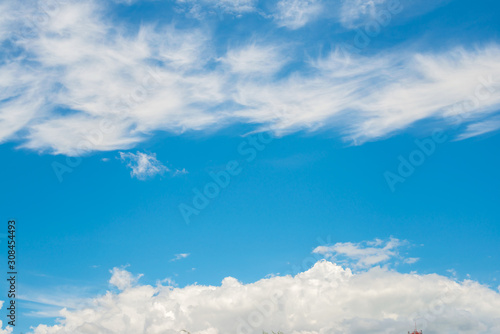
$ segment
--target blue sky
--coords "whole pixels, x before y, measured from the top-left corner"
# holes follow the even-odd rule
[[[329,282],[323,271],[349,277],[333,263],[353,272],[355,283],[343,289],[352,293],[345,305],[356,299],[359,287],[381,291],[379,284],[398,287],[393,300],[405,303],[407,290],[424,305],[430,304],[444,282],[468,296],[482,294],[485,301],[456,297],[456,308],[439,317],[411,308],[384,312],[384,318],[372,310],[355,326],[357,313],[327,317],[318,310],[316,320],[281,321],[279,317],[266,318],[256,332],[282,329],[291,332],[328,330],[341,324],[347,334],[386,326],[403,331],[418,315],[427,332],[453,332],[449,325],[460,320],[462,333],[494,333],[500,326],[494,310],[500,303],[499,288],[500,188],[498,148],[500,143],[500,75],[499,6],[497,2],[380,0],[330,1],[311,0],[241,1],[216,0],[80,2],[62,1],[16,4],[0,1],[0,139],[3,221],[14,218],[18,221],[20,315],[17,330],[39,333],[70,333],[87,328],[90,332],[125,333],[120,324],[87,318],[81,309],[96,311],[88,300],[99,300],[108,292],[119,310],[121,297],[161,285],[179,294],[180,310],[192,296],[205,315],[214,312],[192,285],[219,287],[213,298],[238,300],[238,293],[223,287],[269,287],[290,284],[290,291],[310,288],[313,281]],[[186,321],[177,312],[170,327],[144,329],[144,333],[163,333],[189,325],[192,333],[222,333],[236,330],[228,319],[206,319],[193,312]],[[381,294],[371,302],[374,310],[388,302]],[[297,303],[287,289],[281,302]],[[245,297],[257,303],[263,298],[257,292]],[[250,310],[226,314],[245,319]],[[292,273],[289,283],[279,283],[279,277]],[[464,319],[460,310],[478,310]],[[168,306],[176,296],[158,303]],[[74,314],[59,314],[64,306]],[[212,175],[221,175],[218,186]],[[224,278],[235,277],[239,284]]]

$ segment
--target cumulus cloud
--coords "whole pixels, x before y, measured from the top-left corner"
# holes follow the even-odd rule
[[[114,286],[120,290],[130,289],[134,284],[135,285],[142,275],[143,274],[140,274],[136,276],[134,276],[123,268],[118,268],[116,267],[109,271],[111,272],[112,276],[109,281],[110,284]]]
[[[8,334],[13,332],[13,327],[10,327],[10,326],[5,329],[3,329],[3,323],[0,319],[0,334]],[[4,303],[3,301],[0,301],[0,309],[1,309]]]
[[[104,3],[67,0],[61,3],[26,34],[16,35],[17,31],[25,31],[38,9],[25,6],[2,5],[0,29],[3,36],[11,36],[11,47],[2,52],[0,67],[0,142],[15,141],[22,147],[46,153],[79,156],[94,151],[128,150],[161,131],[179,134],[188,131],[211,131],[236,123],[251,123],[259,130],[271,130],[280,135],[300,130],[313,131],[320,128],[330,128],[346,140],[359,143],[384,137],[403,130],[418,121],[431,118],[448,123],[460,117],[469,128],[468,135],[475,135],[492,127],[491,118],[500,107],[500,47],[496,44],[474,49],[459,48],[440,52],[418,53],[411,51],[389,50],[382,54],[363,56],[335,52],[317,59],[307,58],[299,52],[300,46],[278,37],[258,43],[258,37],[237,47],[216,48],[209,30],[190,27],[180,29],[171,24],[143,24],[135,30],[118,21],[111,23]],[[295,69],[280,72],[289,63],[304,63]],[[296,2],[291,8],[302,8],[306,2]],[[254,2],[243,1],[237,3],[245,8]]]
[[[277,24],[291,29],[297,29],[305,25],[321,13],[323,6],[322,1],[314,0],[280,0],[276,6],[276,10],[274,14],[274,18]]]
[[[390,238],[389,240],[385,241],[379,239],[357,243],[348,242],[344,243],[338,243],[328,246],[319,246],[314,249],[312,253],[321,254],[327,258],[335,260],[338,263],[348,263],[354,266],[354,268],[366,268],[385,263],[392,259],[400,256],[398,250],[399,248],[408,243],[395,238]],[[418,259],[414,258],[404,259],[404,263],[415,263]]]
[[[148,154],[140,152],[133,153],[129,152],[128,153],[120,152],[120,157],[121,161],[127,163],[127,167],[131,168],[131,176],[136,178],[140,180],[144,180],[148,178],[154,177],[156,175],[169,171],[169,169],[156,159],[156,154],[153,153],[148,155]]]
[[[154,286],[129,283],[129,277],[119,270],[119,276],[127,276],[120,292],[108,292],[103,296],[96,297],[92,306],[72,311],[62,310],[59,324],[52,326],[40,325],[33,330],[37,334],[118,333],[123,334],[154,333],[178,333],[184,329],[192,334],[241,333],[260,333],[280,330],[292,334],[313,334],[328,333],[359,334],[367,332],[384,333],[404,333],[413,328],[414,321],[428,334],[459,332],[464,334],[497,333],[500,329],[500,319],[497,312],[500,307],[500,294],[476,282],[468,280],[460,282],[438,275],[403,274],[378,267],[356,274],[347,268],[323,260],[318,262],[310,269],[293,276],[277,276],[260,280],[254,283],[244,284],[231,277],[225,278],[219,286],[190,285],[182,288],[160,285]]]

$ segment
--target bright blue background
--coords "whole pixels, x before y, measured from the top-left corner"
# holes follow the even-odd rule
[[[16,148],[16,143],[4,143],[0,148],[2,158],[0,203],[5,229],[8,218],[16,218],[18,226],[19,291],[36,291],[56,295],[64,287],[82,296],[93,296],[108,290],[109,268],[129,264],[129,271],[145,274],[140,282],[154,284],[158,278],[172,277],[181,287],[188,284],[218,284],[225,276],[233,276],[244,282],[253,282],[271,273],[286,273],[303,262],[318,244],[318,238],[335,242],[356,242],[392,236],[410,242],[407,256],[421,258],[416,264],[397,266],[398,271],[449,275],[448,269],[455,269],[460,280],[469,277],[494,288],[498,286],[500,259],[498,244],[500,237],[500,160],[498,156],[499,133],[458,142],[449,140],[438,146],[435,153],[392,193],[384,180],[384,172],[397,170],[399,154],[407,157],[415,148],[414,139],[427,137],[432,130],[428,124],[421,124],[393,137],[359,146],[349,146],[327,131],[311,134],[299,133],[276,139],[249,164],[236,150],[248,128],[234,127],[214,134],[190,133],[178,136],[160,134],[133,150],[156,153],[158,159],[172,168],[186,168],[190,173],[176,177],[164,176],[145,181],[133,179],[114,151],[87,156],[60,184],[51,166],[53,162],[65,163],[65,157],[39,154]],[[430,2],[421,2],[421,12],[404,12],[361,52],[371,54],[391,46],[402,46],[417,41],[422,51],[445,49],[458,45],[473,47],[498,41],[500,4],[496,1],[460,1],[456,0],[431,9]],[[320,20],[296,31],[276,27],[256,14],[250,14],[239,19],[224,14],[222,20],[216,15],[207,18],[206,25],[213,29],[221,50],[229,43],[241,41],[259,31],[300,41],[311,56],[323,52],[327,46],[340,42],[350,42],[355,34],[328,20]],[[221,170],[229,160],[238,160],[244,169],[188,226],[183,220],[177,205],[191,202],[194,187],[201,188],[210,180],[208,172]],[[128,19],[132,27],[146,19],[170,20],[173,16],[169,5],[157,1],[130,6],[109,7],[118,20]],[[49,320],[21,316],[21,328]],[[191,253],[188,258],[174,262],[169,261],[178,253]],[[177,24],[198,26],[197,20],[177,20]],[[30,312],[33,305],[24,303],[23,312]],[[455,130],[447,130],[449,138],[455,138]]]

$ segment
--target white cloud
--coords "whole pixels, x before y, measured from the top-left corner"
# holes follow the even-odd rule
[[[9,326],[5,329],[3,329],[3,323],[0,319],[0,334],[6,334],[13,333],[13,327]],[[0,301],[0,310],[4,305],[4,301]]]
[[[235,113],[252,123],[261,124],[263,129],[271,129],[279,133],[285,133],[303,129],[314,130],[323,127],[337,128],[348,139],[358,142],[377,139],[406,128],[417,121],[430,118],[440,119],[445,123],[456,121],[458,115],[472,120],[476,117],[482,118],[497,111],[500,105],[500,48],[494,45],[485,48],[471,51],[457,49],[441,54],[409,54],[405,52],[369,57],[362,57],[336,53],[312,63],[317,70],[317,74],[297,74],[279,81],[258,82],[246,81],[237,86],[236,102],[248,107]]]
[[[183,253],[179,254],[175,254],[175,257],[169,261],[173,262],[171,261],[177,261],[181,259],[187,258],[190,254],[188,253]]]
[[[121,161],[126,162],[128,167],[132,169],[131,174],[132,177],[135,177],[140,180],[144,180],[169,171],[169,169],[156,159],[156,154],[148,154],[140,152],[136,152],[136,154],[130,152],[126,153],[124,152],[120,152],[120,157]]]
[[[92,299],[90,298],[95,290],[93,290],[89,287],[61,285],[41,290],[38,288],[23,287],[23,293],[18,295],[18,299],[22,300],[25,310],[24,314],[28,317],[41,318],[45,318],[50,317],[55,318],[59,316],[60,310],[64,308],[71,309],[80,309],[92,305]]]
[[[34,35],[16,41],[18,47],[24,49],[23,56],[12,59],[10,63],[0,66],[0,80],[2,105],[0,111],[0,140],[14,140],[16,132],[23,130],[24,147],[56,154],[80,155],[90,151],[126,149],[145,139],[147,133],[159,130],[179,132],[189,129],[202,129],[218,121],[219,116],[206,111],[223,100],[220,74],[200,70],[211,57],[206,34],[197,29],[179,30],[172,26],[164,26],[154,29],[145,25],[135,34],[128,33],[119,25],[114,26],[106,21],[102,5],[91,2],[66,1],[41,25],[37,26]],[[29,22],[30,14],[18,20]],[[18,29],[17,25],[10,25],[11,33]],[[11,12],[1,14],[9,17],[17,13]],[[25,65],[28,56],[31,62]]]
[[[203,0],[209,2],[216,3],[216,5],[221,7],[229,11],[242,13],[243,12],[247,12],[255,10],[255,7],[257,0]]]
[[[384,241],[377,239],[373,241],[356,243],[349,242],[343,243],[339,243],[329,246],[319,246],[314,249],[313,253],[325,255],[325,257],[341,263],[348,263],[352,265],[356,268],[368,268],[379,264],[386,263],[393,258],[400,257],[398,249],[407,243],[391,237],[388,241]],[[416,260],[407,259],[405,263],[414,263]]]
[[[206,8],[210,8],[218,14],[226,13],[227,14],[238,15],[255,11],[256,0],[175,0],[180,5],[189,5],[189,13],[195,17],[201,19],[207,14]]]
[[[296,29],[300,28],[316,17],[321,13],[323,6],[322,1],[316,0],[280,0],[276,6],[276,11],[274,14],[274,18],[279,26],[283,26],[292,29]]]
[[[313,334],[328,333],[359,334],[367,332],[384,333],[405,333],[413,328],[414,319],[426,334],[448,333],[457,331],[464,334],[489,334],[498,333],[500,329],[500,319],[497,312],[500,307],[500,293],[470,280],[459,282],[434,274],[426,275],[404,274],[377,267],[358,274],[327,261],[319,261],[310,269],[295,276],[276,276],[245,285],[232,277],[225,278],[220,286],[193,285],[184,287],[139,285],[124,283],[122,292],[108,292],[104,296],[96,297],[92,305],[75,311],[61,310],[61,323],[54,326],[40,325],[33,330],[37,334],[89,333],[152,334],[178,333],[184,329],[193,334],[240,333],[260,333],[280,330],[285,333],[296,334]]]
[[[123,4],[130,5],[138,1],[141,1],[139,0],[110,0],[112,1],[119,4]]]
[[[110,284],[114,286],[120,290],[124,290],[129,289],[136,284],[143,275],[141,274],[134,276],[123,268],[118,268],[116,267],[109,271],[113,274],[109,281]]]
[[[386,4],[388,0],[342,0],[342,4],[340,8],[340,22],[345,26],[349,28],[355,28],[369,20],[373,20],[382,5]],[[394,2],[401,3],[397,0],[389,0],[389,2]]]
[[[468,125],[465,132],[458,137],[459,140],[461,140],[481,135],[489,133],[500,129],[500,116],[496,116],[489,119]]]
[[[12,40],[21,54],[8,54],[0,69],[0,142],[13,141],[28,149],[55,154],[78,156],[94,151],[127,150],[153,136],[155,132],[213,131],[235,123],[250,123],[262,130],[272,130],[279,134],[302,130],[314,131],[319,128],[332,128],[347,140],[359,143],[390,135],[424,119],[441,119],[445,125],[462,115],[465,123],[478,123],[470,127],[468,134],[474,135],[492,127],[495,118],[490,118],[500,107],[500,47],[496,44],[469,50],[459,48],[438,53],[419,54],[410,50],[389,50],[382,54],[363,57],[336,53],[309,62],[282,76],[275,75],[288,63],[303,61],[299,46],[278,37],[261,44],[257,35],[249,44],[226,48],[227,52],[217,53],[209,31],[192,28],[179,29],[172,25],[143,25],[136,31],[109,20],[102,3],[69,1],[64,2],[27,36]],[[7,35],[21,30],[21,22],[28,21],[35,10],[28,7],[19,9],[3,6],[2,18],[20,17],[18,21],[4,20],[0,27]]]
[[[184,168],[180,169],[180,170],[178,169],[177,168],[173,174],[173,176],[184,175],[190,173]]]
[[[413,264],[419,261],[421,259],[417,258],[406,258],[405,260],[404,258],[404,263],[411,264]]]
[[[286,61],[285,55],[281,52],[279,48],[275,46],[267,46],[251,44],[237,49],[233,48],[228,51],[225,57],[221,58],[221,62],[229,67],[231,72],[235,74],[248,75],[252,74],[271,75],[280,70]]]
[[[338,0],[334,1],[318,0],[280,0],[277,4],[272,16],[278,26],[284,26],[290,29],[298,29],[315,20],[325,20],[325,19],[338,21],[344,27],[348,29],[354,29],[365,25],[373,23],[378,25],[382,24],[385,26],[388,14],[390,18],[389,23],[392,15],[399,14],[405,7],[407,0]],[[388,8],[391,11],[387,12]]]

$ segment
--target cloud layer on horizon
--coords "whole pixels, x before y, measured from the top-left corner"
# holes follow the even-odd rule
[[[243,283],[232,277],[224,278],[220,286],[192,285],[180,287],[169,278],[156,282],[156,286],[139,284],[142,274],[133,274],[124,267],[111,269],[110,289],[104,295],[68,298],[67,292],[61,297],[33,293],[39,297],[32,300],[46,304],[53,317],[60,316],[55,325],[49,326],[41,324],[32,330],[36,334],[131,333],[178,333],[185,329],[193,334],[221,334],[225,333],[252,334],[279,330],[292,334],[359,334],[367,332],[398,334],[412,328],[414,320],[427,334],[460,333],[465,334],[496,333],[500,327],[500,320],[497,311],[500,306],[500,286],[497,291],[469,279],[461,281],[435,274],[401,273],[391,267],[414,262],[414,258],[405,259],[399,254],[409,242],[392,238],[385,240],[378,239],[356,243],[338,243],[315,248],[310,256],[304,259],[300,268],[295,266],[286,274],[270,275],[254,283]],[[320,254],[336,261],[340,258],[344,266],[322,259]],[[188,253],[175,254],[177,259],[186,258]],[[63,308],[65,299],[68,308]],[[29,297],[21,299],[30,302]]]
[[[226,45],[222,53],[215,43],[210,29],[176,27],[173,23],[156,24],[145,22],[135,31],[124,22],[112,22],[106,15],[106,5],[91,1],[83,3],[67,0],[27,35],[18,34],[26,29],[26,23],[36,15],[36,9],[3,4],[0,27],[2,43],[11,47],[5,49],[0,67],[0,142],[15,141],[22,147],[41,152],[74,156],[91,152],[129,149],[162,131],[181,134],[186,131],[212,131],[236,123],[252,124],[260,131],[273,131],[279,135],[306,130],[331,129],[345,140],[357,143],[386,137],[403,130],[419,121],[433,118],[449,125],[459,120],[469,128],[464,138],[498,129],[498,122],[495,115],[500,105],[500,47],[497,43],[475,48],[456,47],[447,51],[421,53],[410,50],[388,50],[383,53],[362,56],[350,53],[341,46],[328,54],[312,59],[300,53],[300,46],[285,38],[264,39],[256,37],[239,45]],[[320,4],[313,1],[294,1],[296,10]],[[282,15],[295,16],[296,28],[304,24],[305,17],[294,12]],[[297,62],[304,64],[283,74],[285,69]],[[240,1],[240,6],[251,6],[253,1]]]
[[[427,334],[458,333],[466,334],[497,333],[500,329],[500,319],[497,312],[500,307],[500,293],[470,280],[458,282],[439,275],[404,274],[378,267],[354,274],[351,270],[321,259],[310,269],[294,276],[277,276],[260,280],[254,283],[244,284],[231,277],[225,278],[220,286],[193,285],[179,288],[159,284],[155,286],[134,284],[138,278],[123,269],[114,268],[111,282],[120,289],[95,298],[91,305],[86,308],[72,311],[62,309],[60,324],[53,326],[40,325],[33,330],[35,334],[126,333],[178,333],[183,329],[193,334],[242,333],[260,333],[264,331],[278,330],[292,334],[312,334],[329,333],[360,334],[368,331],[379,333],[401,333],[413,328],[414,319]]]

